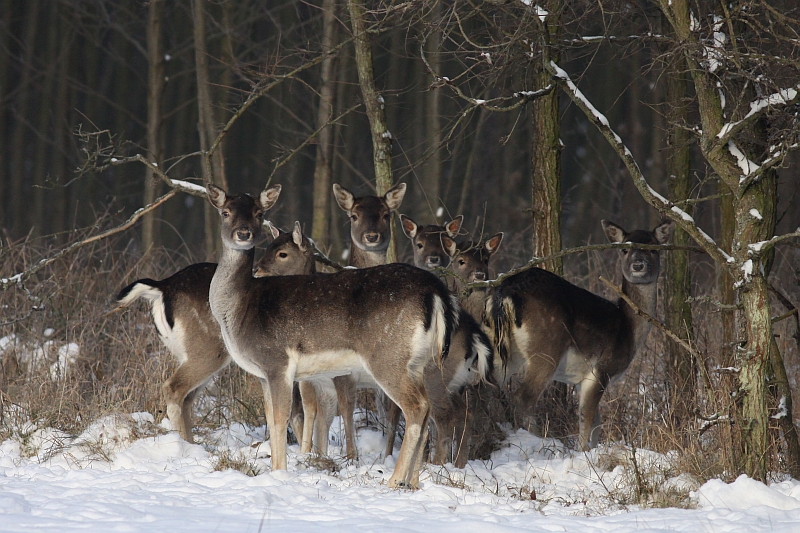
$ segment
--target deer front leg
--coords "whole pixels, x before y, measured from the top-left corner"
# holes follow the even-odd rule
[[[392,455],[394,450],[394,444],[401,412],[400,408],[389,398],[389,404],[390,402],[387,418],[387,441],[384,456],[385,459]]]
[[[301,453],[310,453],[314,449],[313,444],[313,436],[314,428],[318,418],[318,406],[316,390],[311,382],[307,381],[303,381],[299,383],[300,396],[302,400],[303,422],[302,430]]]
[[[345,429],[346,451],[346,455],[348,459],[353,460],[357,459],[358,455],[354,423],[354,413],[356,397],[356,384],[351,375],[344,375],[333,378],[334,385],[337,393],[337,398],[340,415],[342,416]]]
[[[402,410],[406,421],[406,430],[394,471],[388,482],[389,488],[418,488],[418,466],[421,462],[427,435],[427,425],[429,417],[429,403],[424,385],[413,381],[410,376],[404,375],[398,384],[388,384],[392,389],[386,391]]]
[[[605,391],[607,381],[595,375],[593,375],[584,379],[579,386],[579,438],[578,449],[582,451],[587,451],[597,445],[599,437],[600,416],[599,411],[599,404]]]
[[[272,470],[287,470],[287,452],[286,448],[288,420],[291,412],[293,379],[289,379],[284,375],[273,375],[261,381],[267,409],[267,421],[269,428],[272,466]]]

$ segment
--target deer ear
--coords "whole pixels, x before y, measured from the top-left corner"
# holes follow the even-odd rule
[[[601,224],[603,228],[605,234],[610,242],[615,243],[620,243],[625,242],[627,234],[623,228],[616,224],[608,220],[601,220]]]
[[[457,253],[457,246],[454,240],[444,234],[440,235],[442,245],[445,252],[451,259],[455,257]]]
[[[354,197],[352,193],[348,190],[338,184],[333,184],[333,192],[336,200],[341,209],[348,212],[352,210],[354,203]]]
[[[659,244],[665,244],[671,237],[674,231],[675,225],[672,220],[668,220],[663,222],[653,230],[656,239]]]
[[[265,189],[265,190],[261,192],[259,199],[263,210],[269,210],[274,206],[278,199],[282,188],[281,185],[275,185]]]
[[[495,253],[499,248],[502,242],[504,234],[503,232],[499,232],[484,243],[485,248],[490,255]]]
[[[408,238],[413,239],[417,235],[418,231],[418,225],[409,217],[405,215],[401,214],[400,216],[402,227],[404,232]]]
[[[388,191],[383,197],[387,204],[390,210],[397,210],[402,202],[406,191],[406,183],[401,182]]]
[[[463,215],[459,215],[451,221],[445,225],[445,231],[449,237],[454,238],[458,235],[462,225],[464,217]]]
[[[227,198],[225,191],[219,187],[216,186],[211,183],[206,184],[207,196],[211,204],[218,209],[222,209]]]
[[[302,251],[306,251],[306,244],[304,243],[304,239],[301,226],[299,221],[295,221],[294,228],[293,227],[292,237],[293,241],[298,247]]]
[[[281,230],[274,225],[269,221],[265,221],[264,223],[268,228],[273,238],[274,239],[280,236]]]

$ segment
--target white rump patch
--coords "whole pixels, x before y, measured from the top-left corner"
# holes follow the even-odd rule
[[[554,375],[553,379],[560,382],[575,385],[579,384],[586,379],[595,379],[594,374],[594,360],[588,359],[572,346],[566,350],[561,359]]]
[[[290,366],[294,367],[294,380],[301,380],[326,377],[331,378],[360,371],[364,368],[363,359],[357,352],[350,350],[340,350],[312,353],[301,353],[294,349],[287,349],[286,352],[290,360]]]

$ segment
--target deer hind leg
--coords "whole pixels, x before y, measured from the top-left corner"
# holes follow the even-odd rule
[[[404,374],[398,382],[388,383],[384,382],[387,394],[396,402],[403,412],[406,422],[405,434],[394,471],[388,482],[389,488],[418,488],[419,467],[424,451],[430,409],[426,391],[424,385],[418,380],[413,380],[411,376]]]
[[[387,441],[384,455],[384,459],[387,458],[393,454],[395,438],[397,433],[397,428],[399,423],[401,411],[398,405],[389,399],[389,407],[387,417]]]
[[[261,380],[262,388],[264,393],[267,421],[269,428],[272,466],[272,470],[287,470],[287,453],[286,449],[288,421],[291,413],[293,380],[287,380],[285,375],[276,374]]]
[[[227,353],[220,349],[193,352],[192,357],[185,361],[161,387],[167,404],[167,415],[172,425],[187,442],[193,443],[192,428],[192,411],[193,401],[197,391],[226,365],[230,362]]]
[[[587,451],[597,445],[599,438],[599,427],[601,422],[599,410],[599,404],[606,388],[607,381],[593,374],[584,379],[580,384],[579,389],[579,438],[578,449],[582,451]]]
[[[517,404],[522,412],[516,419],[520,427],[537,435],[542,436],[535,417],[536,411],[536,405],[543,392],[552,380],[556,367],[556,362],[549,356],[542,352],[534,352],[529,359],[522,382],[519,386]]]
[[[313,384],[308,381],[303,381],[299,383],[299,390],[302,402],[303,422],[301,431],[302,435],[300,439],[301,446],[300,449],[301,453],[310,453],[313,449],[313,440],[314,428],[318,418],[318,402],[316,390]]]
[[[346,457],[351,460],[357,459],[358,455],[356,444],[356,439],[354,421],[354,413],[356,398],[356,384],[352,376],[346,375],[333,378],[334,385],[337,393],[339,412],[343,419],[345,431],[346,453]]]

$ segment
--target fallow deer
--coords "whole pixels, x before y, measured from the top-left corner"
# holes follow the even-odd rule
[[[468,458],[472,416],[463,397],[463,391],[468,386],[476,384],[491,374],[492,356],[492,346],[487,336],[471,316],[462,310],[459,316],[459,324],[453,336],[449,357],[441,369],[431,365],[425,370],[425,382],[431,402],[431,416],[436,426],[436,442],[433,463],[444,464],[454,447],[455,451],[453,462],[457,468],[463,468]],[[405,234],[412,240],[415,266],[428,270],[437,267],[446,267],[450,260],[443,248],[442,236],[456,237],[464,217],[458,217],[444,226],[433,225],[419,226],[408,216],[400,215]],[[389,415],[388,439],[385,456],[391,455],[400,411],[392,408]]]
[[[510,276],[501,282],[491,297],[487,313],[492,324],[497,354],[501,363],[495,366],[496,379],[501,382],[518,372],[523,375],[518,393],[527,409],[523,416],[523,427],[535,428],[534,408],[542,392],[553,379],[579,386],[579,448],[584,451],[596,445],[600,420],[598,405],[609,383],[624,372],[647,337],[650,327],[623,299],[613,302],[574,285],[554,274],[538,268],[532,268]],[[652,315],[656,308],[657,284],[660,267],[658,250],[620,249],[617,267],[622,273],[622,290],[639,308]],[[662,223],[651,232],[640,230],[629,233],[616,224],[603,220],[602,225],[609,242],[616,243],[665,244],[674,230],[672,222]]]
[[[489,279],[489,262],[493,254],[497,252],[502,242],[504,233],[500,232],[485,241],[478,243],[467,241],[456,244],[449,236],[444,236],[442,240],[445,252],[452,261],[450,266],[455,274],[451,287],[454,292],[459,296],[462,309],[473,317],[478,323],[483,324],[486,302],[488,291],[480,288],[472,290],[465,298],[461,296],[466,284]]]
[[[429,403],[423,380],[423,370],[430,360],[442,361],[448,352],[451,334],[458,321],[458,305],[442,282],[432,274],[407,265],[393,264],[378,267],[304,276],[252,277],[255,241],[260,235],[263,212],[274,204],[280,192],[279,185],[264,190],[257,199],[246,195],[229,196],[219,187],[208,185],[208,199],[220,213],[223,253],[211,283],[209,301],[212,313],[219,323],[227,350],[238,366],[262,379],[271,437],[273,470],[286,469],[286,430],[291,404],[291,389],[294,381],[337,376],[359,371],[368,373],[388,396],[400,406],[407,420],[407,429],[395,469],[388,482],[390,487],[418,486],[418,466],[427,430]]]
[[[127,307],[141,297],[149,301],[156,328],[162,341],[179,365],[171,377],[164,382],[162,389],[167,405],[167,415],[172,425],[186,441],[193,442],[191,414],[194,397],[215,375],[228,365],[230,357],[225,349],[218,324],[212,315],[208,302],[209,289],[217,263],[199,263],[188,266],[164,280],[140,279],[122,289],[117,298],[119,308]],[[293,232],[280,234],[273,230],[274,239],[255,269],[256,276],[311,273],[315,271],[312,249],[297,224]],[[294,413],[292,427],[299,442],[303,439],[303,418]]]

